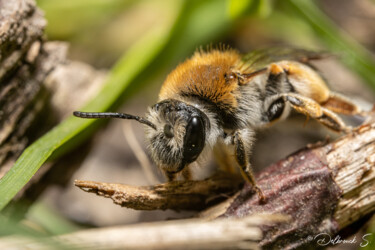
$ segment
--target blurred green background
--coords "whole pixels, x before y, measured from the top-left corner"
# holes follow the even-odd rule
[[[360,79],[360,83],[367,86],[371,89],[375,89],[375,64],[374,60],[375,40],[375,9],[373,1],[344,1],[338,0],[320,1],[298,0],[184,0],[37,0],[37,4],[44,12],[48,23],[46,34],[48,40],[66,41],[70,44],[69,55],[70,60],[83,61],[97,68],[110,70],[110,76],[103,90],[83,109],[94,111],[114,110],[131,98],[140,98],[139,94],[145,92],[146,105],[152,104],[157,98],[156,93],[168,72],[201,46],[222,44],[226,44],[244,53],[256,49],[275,46],[293,46],[311,49],[329,51],[338,55],[346,70],[354,73]],[[32,176],[45,162],[62,157],[66,153],[73,150],[90,137],[100,126],[95,120],[85,121],[69,118],[29,147],[20,158],[11,171],[0,182],[0,209],[3,209]],[[2,227],[0,233],[9,234],[14,231],[35,235],[44,235],[64,233],[82,228],[82,226],[70,221],[44,205],[39,203],[31,207],[26,217],[22,214],[17,216],[32,221],[34,227],[8,223],[8,228]],[[23,176],[22,180],[17,179],[21,172]]]
[[[333,51],[344,57],[343,62],[353,70],[359,73],[369,84],[374,85],[374,74],[371,69],[374,65],[373,56],[365,48],[373,48],[373,31],[366,32],[366,29],[373,30],[371,25],[371,1],[359,1],[354,9],[345,1],[329,1],[323,4],[319,1],[299,0],[278,1],[274,0],[257,0],[181,1],[166,0],[152,1],[116,0],[64,0],[38,0],[38,4],[45,12],[48,23],[46,32],[50,40],[66,40],[71,42],[71,52],[72,58],[77,58],[99,67],[110,67],[130,45],[134,43],[144,33],[150,30],[171,25],[177,18],[181,19],[180,27],[175,29],[174,33],[180,33],[179,37],[178,51],[184,51],[175,56],[174,60],[181,60],[199,46],[209,44],[226,43],[245,52],[260,46],[267,47],[274,45],[285,45]],[[339,23],[335,23],[325,12],[331,15]]]

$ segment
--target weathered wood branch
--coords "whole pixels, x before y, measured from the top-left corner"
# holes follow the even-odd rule
[[[37,101],[37,96],[43,95],[41,90],[42,80],[45,76],[51,67],[41,69],[40,60],[42,48],[42,38],[44,27],[46,23],[41,12],[35,6],[34,1],[30,0],[18,1],[11,1],[1,0],[0,3],[0,165],[4,163],[7,157],[11,154],[16,154],[23,150],[28,140],[24,137],[25,131],[31,124],[37,112],[45,102],[45,98],[39,98]],[[5,170],[3,167],[0,171],[0,178]]]
[[[292,220],[287,223],[280,223],[275,226],[268,226],[262,227],[264,236],[260,243],[262,247],[291,249],[308,244],[316,244],[314,236],[320,233],[334,235],[352,223],[370,214],[375,211],[375,124],[363,126],[353,132],[331,143],[314,145],[301,150],[294,154],[268,167],[258,175],[257,180],[266,197],[266,203],[260,203],[251,186],[246,184],[241,191],[226,201],[201,213],[201,218],[207,218],[211,219],[220,217],[237,218],[262,213],[272,214],[279,213],[289,216]],[[121,192],[121,188],[115,190],[113,184],[76,182],[82,188],[112,198],[111,192],[122,199],[136,203],[140,203],[144,200],[152,201],[152,195],[140,198],[136,193]],[[164,209],[176,207],[175,200],[172,207],[168,207],[169,197],[174,197],[174,188],[168,192],[162,193],[163,199],[159,198],[158,203],[163,200],[164,204],[157,204]],[[185,190],[193,190],[192,201],[196,192],[206,181],[200,181],[186,182]],[[147,190],[154,190],[155,186],[141,188]],[[138,188],[126,186],[125,190]],[[134,206],[120,202],[121,205]],[[186,200],[190,192],[186,192]],[[101,194],[101,190],[107,191]],[[161,184],[167,186],[170,184]]]
[[[262,238],[262,231],[259,229],[260,225],[271,225],[277,222],[286,221],[285,217],[278,215],[256,215],[243,218],[220,219],[213,221],[204,221],[197,219],[190,219],[139,224],[135,225],[85,230],[69,234],[53,237],[46,240],[41,239],[37,240],[11,236],[1,239],[0,244],[0,249],[7,249],[20,247],[30,249],[49,249],[49,245],[78,249],[259,249],[257,242]]]
[[[150,186],[139,187],[121,184],[101,183],[99,182],[75,180],[75,185],[88,192],[92,192],[102,196],[110,198],[117,204],[126,207],[138,210],[174,209],[175,210],[202,210],[208,207],[211,202],[225,199],[231,195],[233,195],[235,191],[239,190],[242,185],[241,179],[237,176],[225,175],[221,174],[202,181],[186,181],[184,182],[178,181]]]
[[[264,239],[260,242],[260,246],[289,249],[301,246],[305,244],[316,244],[314,236],[320,233],[334,235],[352,223],[371,214],[375,209],[375,171],[373,158],[375,153],[375,124],[361,127],[356,131],[328,144],[302,150],[271,166],[261,173],[257,180],[269,201],[265,204],[259,204],[256,196],[251,197],[252,189],[248,184],[221,215],[225,217],[240,217],[261,212],[271,213],[278,212],[293,217],[293,222],[279,225],[277,227],[265,229]]]
[[[44,28],[46,24],[42,11],[37,8],[34,0],[0,0],[0,178],[6,173],[27,145],[49,129],[65,116],[84,103],[97,92],[104,81],[105,72],[97,71],[90,66],[83,63],[69,61],[66,57],[67,45],[61,42],[46,42],[44,38]],[[48,113],[48,117],[39,114],[44,112]]]
[[[62,42],[49,42],[44,39],[44,28],[46,24],[42,11],[38,9],[34,0],[0,0],[0,178],[11,168],[18,157],[29,144],[46,132],[74,110],[81,106],[89,99],[98,92],[103,83],[107,72],[97,70],[86,64],[67,60],[67,44]],[[66,183],[70,178],[84,154],[74,156],[75,162],[70,159],[69,169],[65,166],[57,165],[47,164],[39,171],[22,191],[17,195],[16,199],[27,196],[23,201],[23,204],[31,204],[48,185]],[[28,206],[22,206],[25,210]],[[24,213],[15,212],[19,215]]]

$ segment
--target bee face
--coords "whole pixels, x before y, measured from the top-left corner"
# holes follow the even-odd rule
[[[193,162],[198,158],[206,144],[206,133],[210,128],[209,121],[207,117],[203,112],[196,108],[183,102],[171,99],[168,99],[156,104],[150,108],[145,118],[156,125],[156,130],[146,126],[146,137],[149,142],[149,146],[152,158],[157,165],[164,171],[171,173],[178,173],[187,165]]]

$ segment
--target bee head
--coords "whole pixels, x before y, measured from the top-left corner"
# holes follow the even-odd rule
[[[151,107],[145,118],[155,125],[156,129],[146,126],[146,137],[149,143],[151,155],[155,163],[164,171],[171,173],[179,173],[184,167],[193,162],[199,157],[205,145],[206,133],[210,126],[209,119],[203,112],[191,105],[173,99],[169,99],[158,103]]]

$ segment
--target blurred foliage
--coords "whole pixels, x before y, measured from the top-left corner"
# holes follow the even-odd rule
[[[228,7],[227,7],[229,15],[231,18],[235,19],[239,17],[244,15],[251,16],[266,17],[270,15],[272,11],[272,0],[250,0],[246,1],[240,0],[228,0]]]
[[[284,5],[290,14],[294,14],[308,24],[315,33],[317,38],[323,43],[328,50],[341,54],[343,57],[342,61],[351,69],[364,79],[374,90],[375,88],[375,63],[374,58],[369,51],[352,38],[346,33],[340,29],[310,0],[288,0],[288,4]]]
[[[359,249],[367,250],[371,250],[375,249],[375,216],[372,216],[367,230],[367,234],[370,234],[365,237],[365,238],[367,241],[362,240],[364,247],[359,247]]]
[[[56,0],[37,0],[37,5],[44,10],[46,19],[48,20],[48,25],[46,31],[46,33],[54,39],[63,40],[68,40],[87,32],[91,32],[97,29],[104,23],[105,23],[112,19],[114,15],[117,15],[128,8],[135,1],[131,0]]]
[[[367,50],[335,25],[316,5],[314,1],[300,0],[275,1],[269,0],[160,0],[156,1],[112,0],[37,0],[38,5],[44,10],[48,23],[46,31],[48,38],[52,40],[65,40],[71,42],[71,57],[86,61],[93,65],[107,67],[118,61],[111,70],[110,77],[103,90],[82,110],[98,112],[116,108],[133,94],[139,91],[153,79],[161,75],[165,76],[170,68],[190,54],[199,46],[223,41],[233,45],[239,45],[240,49],[251,49],[255,46],[279,43],[305,47],[325,49],[344,54],[343,61],[369,84],[375,88],[375,64],[373,58]],[[13,167],[0,181],[0,210],[4,208],[48,159],[56,158],[77,147],[97,129],[100,122],[70,117],[27,148]],[[42,223],[45,228],[52,228],[63,221],[51,219]],[[62,227],[64,232],[72,230],[68,227]]]

